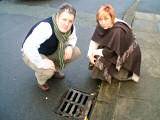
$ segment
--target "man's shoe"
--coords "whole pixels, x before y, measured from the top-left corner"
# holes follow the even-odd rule
[[[53,77],[53,78],[58,79],[64,79],[65,76],[63,72],[59,71],[57,71],[57,73],[56,71]]]
[[[42,89],[44,91],[48,91],[49,89],[49,87],[47,83],[46,83],[42,85],[38,84],[40,85],[38,85],[40,89]]]

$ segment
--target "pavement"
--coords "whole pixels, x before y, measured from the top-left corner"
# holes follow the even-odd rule
[[[127,20],[131,22],[133,30],[136,34],[136,37],[141,49],[142,55],[141,73],[141,77],[139,83],[135,83],[131,81],[125,82],[119,82],[115,81],[110,86],[107,82],[102,82],[95,106],[92,112],[91,116],[91,120],[159,120],[160,118],[160,103],[159,105],[160,99],[159,93],[160,91],[160,71],[159,73],[160,67],[160,58],[159,54],[160,48],[160,14],[151,13],[151,11],[148,13],[140,11],[141,8],[139,8],[132,12],[134,12],[134,16],[123,17]],[[133,20],[129,19],[133,17]],[[142,3],[137,4],[138,5]]]
[[[65,70],[66,78],[63,80],[53,80],[49,81],[51,91],[43,93],[38,87],[33,71],[25,66],[21,58],[21,53],[20,51],[21,45],[26,34],[33,24],[45,17],[49,16],[56,11],[55,7],[65,1],[48,0],[39,2],[32,2],[33,4],[25,0],[19,1],[21,0],[2,0],[0,3],[0,38],[1,42],[0,47],[0,56],[1,60],[0,65],[0,120],[67,120],[67,118],[59,116],[55,112],[56,108],[65,92],[70,88],[75,88],[88,93],[96,93],[99,89],[99,93],[94,107],[91,112],[90,117],[89,115],[90,120],[159,120],[160,116],[160,104],[159,106],[160,99],[159,95],[160,87],[159,81],[160,77],[159,67],[160,61],[160,57],[158,56],[160,40],[159,34],[160,30],[160,16],[158,15],[160,11],[159,6],[160,2],[157,0],[148,5],[148,0],[135,0],[134,4],[126,11],[126,10],[133,0],[127,0],[130,2],[124,2],[124,0],[112,0],[112,2],[116,7],[119,17],[122,18],[131,24],[137,36],[137,40],[140,45],[142,53],[141,79],[139,83],[129,82],[115,82],[110,85],[103,81],[99,87],[98,81],[95,81],[90,78],[90,73],[87,68],[88,62],[86,55],[90,38],[95,28],[95,6],[98,7],[107,0],[94,0],[93,5],[88,6],[88,1],[84,0],[75,1],[69,0],[72,3],[78,8],[78,15],[76,24],[77,28],[77,33],[79,40],[77,44],[82,49],[82,56],[76,61],[72,63]],[[85,4],[81,4],[81,2],[85,2]],[[121,3],[121,7],[117,5]],[[7,1],[14,1],[10,2]]]

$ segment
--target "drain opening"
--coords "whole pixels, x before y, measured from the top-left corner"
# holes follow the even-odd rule
[[[63,99],[62,102],[59,107],[56,113],[66,117],[77,119],[81,119],[81,120],[87,117],[89,112],[91,108],[92,103],[95,96],[93,95],[73,89],[69,89],[69,90],[66,95]]]

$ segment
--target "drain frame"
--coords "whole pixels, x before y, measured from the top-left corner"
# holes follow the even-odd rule
[[[63,98],[63,99],[60,104],[56,112],[58,114],[64,117],[73,118],[71,119],[78,120],[83,120],[87,118],[89,114],[92,107],[93,102],[95,97],[95,94],[91,94],[72,88],[70,89],[69,89]]]

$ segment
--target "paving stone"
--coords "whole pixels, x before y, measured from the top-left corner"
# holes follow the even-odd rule
[[[116,120],[159,120],[160,116],[159,114],[160,106],[159,107],[160,98],[159,94],[160,90],[160,71],[159,73],[160,67],[160,58],[159,54],[160,48],[160,35],[157,31],[157,23],[158,19],[157,19],[155,14],[151,14],[137,13],[133,24],[133,30],[134,30],[136,34],[136,38],[140,46],[142,54],[141,75],[141,77],[139,83],[136,83],[132,81],[125,82],[121,82],[114,86],[110,86],[106,84],[101,85],[100,92],[98,98],[98,100],[100,100],[104,102],[105,100],[106,106],[103,102],[101,105],[99,101],[96,104],[96,109],[94,112],[94,116],[99,118],[101,118],[97,120],[102,120],[105,118],[103,114],[108,114],[103,112],[99,111],[98,107],[102,109],[105,109],[102,107],[106,107],[108,112],[108,106],[110,105],[115,107],[115,111],[110,111],[108,116],[112,116],[109,114],[113,114],[112,117],[109,117],[109,120],[113,119]],[[108,101],[112,101],[111,103]]]
[[[101,85],[99,93],[97,99],[99,100],[97,101],[102,101],[108,103],[113,103],[111,102],[115,99],[119,89],[119,83],[115,81],[116,82],[112,82],[112,83],[110,86],[107,82],[103,81]]]
[[[97,101],[94,108],[90,117],[90,120],[112,120],[113,116],[114,108],[115,107],[114,104],[110,104],[103,102]]]
[[[156,14],[155,17],[156,15],[156,20],[159,21],[160,21],[160,15]]]
[[[145,101],[138,99],[133,99],[122,97],[120,99],[119,97],[117,104],[115,108],[114,120],[159,120],[160,116],[159,112],[159,108],[151,103],[152,102],[146,101]]]
[[[141,19],[135,19],[134,21],[133,28],[135,31],[139,31],[150,32],[156,32],[157,31],[156,27],[156,23],[155,22],[147,21],[145,19],[145,21]]]
[[[160,32],[160,22],[158,22],[157,25],[157,31]]]
[[[155,14],[150,13],[136,12],[135,15],[135,19],[139,19],[142,20],[140,19],[147,21],[155,21]]]

